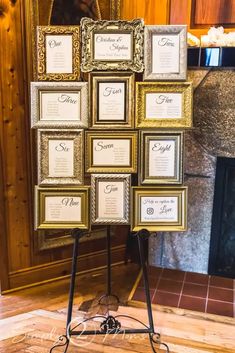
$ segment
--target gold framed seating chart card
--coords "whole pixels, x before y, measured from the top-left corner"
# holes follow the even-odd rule
[[[80,30],[78,26],[37,26],[37,75],[38,81],[75,81],[79,79],[80,75]]]
[[[93,70],[130,70],[136,72],[142,72],[144,68],[143,60],[144,28],[143,21],[140,19],[136,19],[132,21],[126,21],[122,20],[114,21],[107,21],[105,20],[95,21],[89,18],[83,18],[81,22],[82,54],[81,71],[85,72],[89,72]]]
[[[192,117],[193,109],[192,105],[193,101],[193,88],[191,82],[149,82],[136,82],[136,128],[192,128]]]
[[[140,131],[140,149],[141,153],[140,164],[140,172],[139,176],[140,184],[182,184],[183,174],[183,132],[175,131],[145,131]]]
[[[145,57],[144,61],[145,63],[144,80],[153,80],[157,81],[164,80],[187,80],[187,25],[171,25],[159,26],[151,25],[149,26],[145,26],[145,42],[144,46],[145,50]]]
[[[64,187],[50,188],[44,188],[36,187],[35,190],[35,229],[73,229],[71,228],[89,229],[89,187],[78,187],[68,188]]]
[[[91,101],[91,127],[97,129],[134,128],[134,74],[130,72],[93,72],[89,74],[90,93]]]
[[[127,132],[119,131],[121,132],[111,131],[107,132],[95,131],[86,131],[86,172],[91,173],[137,173],[137,150],[138,132],[134,131]]]
[[[78,82],[74,83],[68,82],[67,83],[61,82],[31,82],[31,128],[84,128],[88,127],[88,83],[84,82]]]
[[[45,185],[68,184],[82,184],[84,181],[84,171],[83,173],[84,165],[83,161],[84,147],[84,131],[73,129],[68,130],[64,129],[52,130],[42,130],[37,130],[38,136],[38,185]]]
[[[187,228],[187,187],[153,187],[133,187],[133,199],[132,222],[132,231],[138,231],[145,228],[151,232],[160,231],[185,231]]]
[[[91,208],[91,224],[104,224],[108,225],[115,224],[129,224],[130,220],[129,218],[130,208],[130,192],[131,174],[92,174],[91,177],[91,193],[92,197]]]

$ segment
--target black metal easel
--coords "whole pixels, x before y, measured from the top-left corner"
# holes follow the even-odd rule
[[[66,330],[66,335],[59,336],[59,342],[50,349],[50,353],[52,353],[55,348],[65,346],[64,353],[67,352],[71,336],[80,336],[84,335],[88,336],[95,335],[107,335],[138,334],[148,334],[149,336],[150,344],[153,352],[157,353],[156,349],[154,345],[162,346],[166,349],[166,353],[170,353],[168,346],[160,340],[160,334],[155,333],[153,319],[151,302],[148,278],[145,258],[144,253],[143,241],[147,239],[150,235],[149,230],[143,229],[136,233],[138,240],[138,244],[140,259],[140,263],[142,268],[148,315],[149,325],[148,326],[136,318],[125,315],[121,315],[113,316],[108,314],[108,316],[100,315],[88,318],[82,321],[77,325],[71,329],[70,324],[71,324],[76,274],[78,251],[78,246],[80,238],[83,236],[84,231],[75,228],[72,232],[72,236],[74,240],[72,267],[68,308]],[[115,297],[118,303],[120,303],[118,297],[112,293],[111,282],[111,231],[110,226],[107,226],[107,293],[98,300],[101,305],[104,298]],[[79,326],[96,318],[100,318],[105,319],[101,322],[99,330],[78,330]],[[144,328],[136,329],[123,329],[119,320],[122,318],[129,318],[141,324]]]

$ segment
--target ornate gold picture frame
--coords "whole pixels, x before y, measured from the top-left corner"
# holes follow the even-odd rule
[[[132,222],[132,231],[138,231],[145,228],[151,232],[162,231],[174,231],[178,232],[187,230],[187,187],[133,187],[133,199]]]
[[[37,26],[37,77],[38,81],[74,81],[79,80],[80,74],[80,30],[78,26]]]
[[[136,82],[136,128],[192,128],[193,100],[193,87],[191,82]]]
[[[94,21],[89,18],[82,18],[81,23],[82,50],[81,71],[85,72],[89,72],[93,70],[130,70],[136,72],[142,72],[144,68],[143,59],[143,21],[140,19],[136,19],[132,21],[125,21],[121,20],[117,21],[108,21],[104,20],[100,21]]]
[[[86,131],[85,135],[86,157],[86,172],[91,173],[137,173],[137,152],[138,132],[136,131],[121,132],[113,131],[104,132],[98,131]]]
[[[40,229],[71,229],[76,228],[85,229],[89,229],[89,187],[76,187],[70,188],[66,187],[54,188],[42,188],[35,186],[35,230]]]
[[[182,184],[183,180],[183,145],[184,137],[183,132],[177,131],[171,131],[159,130],[155,132],[150,130],[140,131],[140,140],[139,144],[140,152],[140,166],[139,183],[144,185],[147,184]]]
[[[84,163],[83,159],[84,153],[84,130],[67,129],[59,130],[53,129],[49,130],[37,129],[38,147],[38,184],[41,185],[74,184],[83,184],[84,178]]]
[[[91,224],[103,224],[110,225],[114,224],[118,225],[130,223],[130,194],[131,174],[93,174],[91,177]]]

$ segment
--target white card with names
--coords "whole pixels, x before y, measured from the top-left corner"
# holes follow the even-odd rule
[[[81,197],[75,196],[70,197],[62,196],[46,196],[45,199],[45,221],[48,222],[81,222]]]
[[[152,37],[152,72],[161,74],[174,73],[179,73],[179,63],[180,57],[179,53],[180,47],[180,39],[179,35],[159,34],[154,34]]]
[[[132,60],[132,35],[129,33],[94,33],[94,60],[114,61],[123,60]]]
[[[121,181],[113,181],[98,181],[98,218],[107,219],[124,219],[124,183]]]
[[[93,166],[130,166],[131,139],[93,139]]]
[[[140,202],[141,202],[140,206],[141,208],[140,212],[141,216],[141,222],[155,223],[164,222],[178,222],[178,197],[164,196],[166,197],[158,196],[142,196]]]
[[[125,121],[125,82],[105,82],[103,83],[99,83],[98,87],[99,91],[99,103],[98,107],[99,111],[98,113],[98,117],[100,121]]]
[[[81,101],[80,102],[81,96],[80,92],[69,92],[63,91],[65,92],[41,92],[40,100],[40,120],[49,120],[53,121],[58,120],[58,121],[65,120],[76,120],[81,121],[80,107]]]
[[[174,140],[149,140],[149,177],[175,177],[175,148],[176,148]]]
[[[74,175],[74,141],[72,140],[62,140],[50,139],[49,141],[49,145],[48,149],[49,153],[49,177],[73,177]]]
[[[180,93],[146,93],[146,109],[145,116],[146,114],[146,119],[177,119],[182,118],[182,94]]]
[[[73,52],[72,35],[46,35],[46,73],[55,73],[53,74],[60,73],[73,73]]]

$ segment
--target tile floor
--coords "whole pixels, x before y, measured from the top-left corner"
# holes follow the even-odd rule
[[[235,317],[235,280],[231,279],[195,273],[185,272],[176,270],[157,268],[159,267],[149,267],[148,269],[151,299],[153,304],[168,306],[186,309],[213,314],[221,315],[231,317]],[[141,277],[132,298],[132,300],[145,302],[145,295],[142,278]]]

